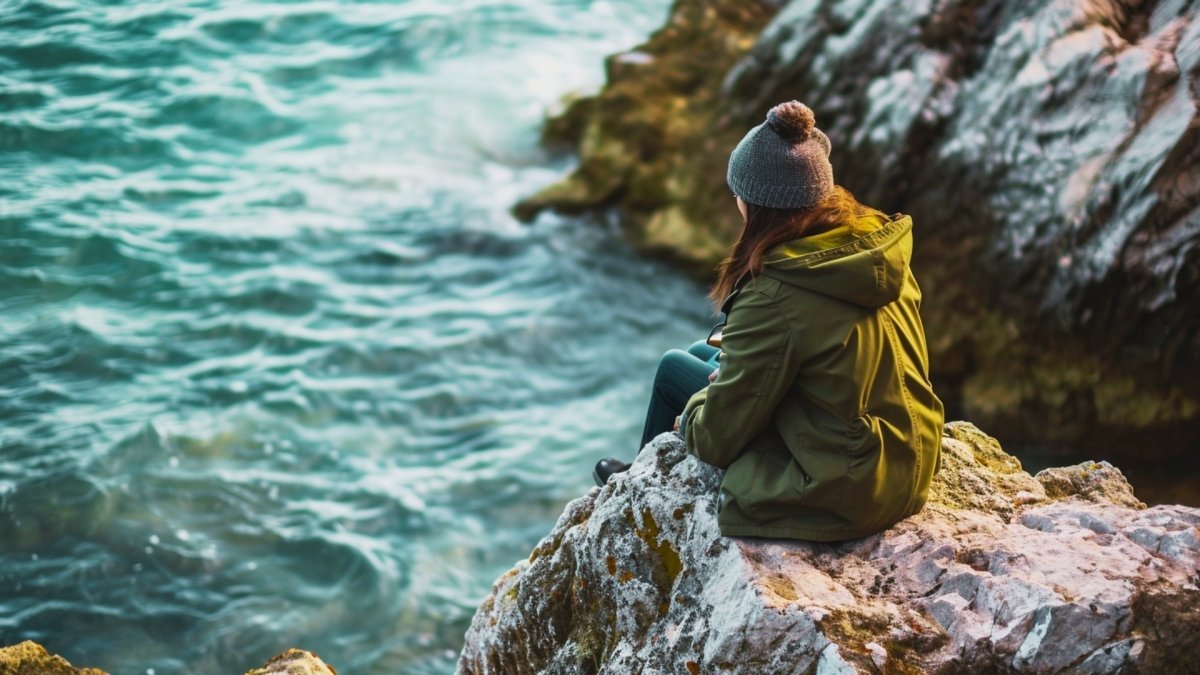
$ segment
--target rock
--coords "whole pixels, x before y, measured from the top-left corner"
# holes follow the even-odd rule
[[[741,226],[723,177],[729,153],[741,135],[779,101],[798,97],[808,103],[832,140],[836,179],[869,204],[914,215],[918,247],[914,263],[922,283],[935,383],[952,411],[1006,432],[1006,442],[1062,450],[1075,457],[1103,455],[1132,470],[1143,459],[1194,456],[1200,447],[1200,148],[1200,0],[1131,3],[1112,0],[947,0],[907,3],[868,0],[772,3],[678,1],[665,28],[635,51],[653,55],[653,61],[622,69],[601,93],[568,110],[580,163],[571,176],[520,204],[525,218],[546,207],[565,211],[614,210],[634,245],[671,256],[704,276],[726,252]],[[735,6],[745,7],[745,20],[722,19]]]
[[[729,673],[1026,672],[1034,673],[1193,672],[1200,626],[1200,509],[1175,506],[1143,507],[1115,467],[1097,464],[1049,471],[1033,478],[991,438],[970,424],[948,423],[943,441],[943,463],[925,509],[881,534],[835,544],[721,537],[715,520],[720,472],[686,454],[678,437],[664,433],[645,448],[628,472],[568,504],[555,526],[530,555],[498,580],[472,620],[457,668],[461,675],[544,673]]]
[[[75,668],[60,656],[48,654],[44,647],[31,641],[26,641],[13,646],[0,648],[0,675],[108,675],[105,671],[93,668]],[[292,649],[271,659],[261,668],[252,669],[245,675],[337,675],[335,670],[323,662],[314,653],[296,649]]]
[[[337,675],[336,670],[326,664],[314,653],[293,648],[269,660],[263,667],[250,670],[246,675]]]
[[[644,44],[634,50],[608,58],[606,65],[608,83],[602,96],[575,98],[561,116],[547,122],[542,139],[549,145],[568,145],[581,153],[579,168],[564,180],[520,201],[513,209],[515,216],[528,221],[547,208],[576,214],[618,202],[628,214],[637,214],[635,226],[625,228],[625,233],[643,248],[691,266],[695,273],[706,273],[727,246],[731,230],[692,227],[691,210],[678,207],[690,199],[704,202],[706,212],[718,211],[719,205],[736,215],[725,188],[713,194],[711,185],[723,185],[725,164],[695,163],[693,156],[712,156],[724,150],[726,155],[746,129],[733,126],[723,117],[720,86],[727,70],[750,49],[760,30],[777,10],[777,3],[757,0],[676,0],[669,21]]]
[[[49,654],[44,647],[31,641],[26,641],[12,646],[0,648],[0,675],[108,675],[103,671],[92,668],[76,668],[60,656]]]
[[[1145,508],[1146,505],[1134,496],[1123,474],[1109,462],[1086,462],[1070,467],[1046,469],[1035,476],[1050,497],[1059,498],[1074,495],[1087,500],[1102,503],[1108,502],[1135,508]]]

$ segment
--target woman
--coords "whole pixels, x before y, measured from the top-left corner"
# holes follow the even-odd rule
[[[816,128],[812,110],[795,100],[773,107],[765,122],[749,131],[732,153],[726,176],[746,225],[729,258],[721,263],[710,297],[726,312],[718,371],[710,353],[669,352],[661,362],[643,441],[665,431],[682,403],[680,426],[688,452],[724,471],[718,520],[722,534],[828,541],[856,538],[882,530],[922,508],[939,462],[943,409],[930,384],[925,336],[919,314],[920,292],[909,266],[912,250],[911,217],[898,214],[889,216],[858,203],[849,192],[833,183],[828,136]],[[596,465],[596,479],[602,483],[626,465],[608,458]]]

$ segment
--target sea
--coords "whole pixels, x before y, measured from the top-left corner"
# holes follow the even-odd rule
[[[343,673],[451,673],[471,617],[497,577],[527,555],[569,501],[590,489],[592,464],[603,456],[634,456],[655,366],[661,352],[704,336],[713,320],[703,286],[666,264],[635,254],[606,217],[514,219],[511,205],[570,171],[574,159],[539,147],[539,126],[570,97],[599,89],[605,55],[635,46],[665,20],[669,0],[0,0],[0,647],[31,638],[73,662],[118,674],[241,673],[289,647],[309,648]]]

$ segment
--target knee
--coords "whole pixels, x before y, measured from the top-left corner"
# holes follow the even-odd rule
[[[663,354],[660,358],[656,372],[655,383],[657,385],[684,369],[687,362],[696,358],[684,350],[672,349]]]
[[[687,353],[703,360],[705,360],[714,349],[709,345],[708,345],[706,340],[702,339],[694,342],[687,348]]]

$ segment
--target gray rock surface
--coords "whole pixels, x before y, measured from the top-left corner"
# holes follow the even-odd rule
[[[676,436],[665,433],[645,448],[628,473],[568,504],[551,533],[497,582],[471,623],[457,671],[463,674],[576,673],[720,673],[1027,672],[1031,673],[1194,672],[1200,632],[1200,510],[1179,506],[1144,507],[1116,468],[1092,462],[1030,475],[992,439],[967,423],[950,423],[943,439],[944,462],[925,510],[881,534],[837,544],[721,538],[715,521],[718,471],[687,455]]]

